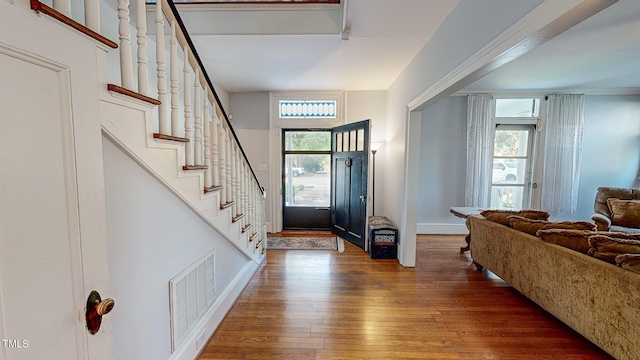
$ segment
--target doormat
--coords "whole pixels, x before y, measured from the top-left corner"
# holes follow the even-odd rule
[[[339,250],[340,248],[344,249],[344,245],[340,246],[341,239],[337,237],[319,237],[297,236],[293,237],[287,236],[286,237],[280,236],[267,237],[267,249],[270,250]]]

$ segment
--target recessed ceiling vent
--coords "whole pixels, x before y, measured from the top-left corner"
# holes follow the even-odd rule
[[[170,301],[171,321],[172,343],[172,352],[178,348],[203,315],[211,306],[216,301],[215,280],[215,250],[212,251],[188,267],[170,281]]]

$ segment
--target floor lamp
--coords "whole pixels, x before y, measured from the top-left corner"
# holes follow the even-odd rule
[[[371,146],[371,150],[373,157],[373,169],[372,173],[373,177],[372,182],[372,215],[375,216],[375,156],[382,143],[373,142],[369,145]]]

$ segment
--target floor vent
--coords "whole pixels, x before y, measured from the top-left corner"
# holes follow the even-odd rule
[[[169,284],[170,290],[171,327],[172,337],[172,352],[178,348],[205,312],[216,301],[215,280],[215,251],[213,250],[191,265],[171,280]]]

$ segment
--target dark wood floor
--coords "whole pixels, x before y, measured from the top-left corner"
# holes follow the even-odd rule
[[[476,272],[468,255],[459,255],[459,247],[465,244],[461,236],[420,236],[417,243],[418,257],[416,269],[403,268],[394,260],[373,260],[360,250],[347,243],[345,253],[334,251],[267,251],[267,263],[260,268],[202,353],[200,359],[515,359],[612,359],[608,355],[488,272]]]

